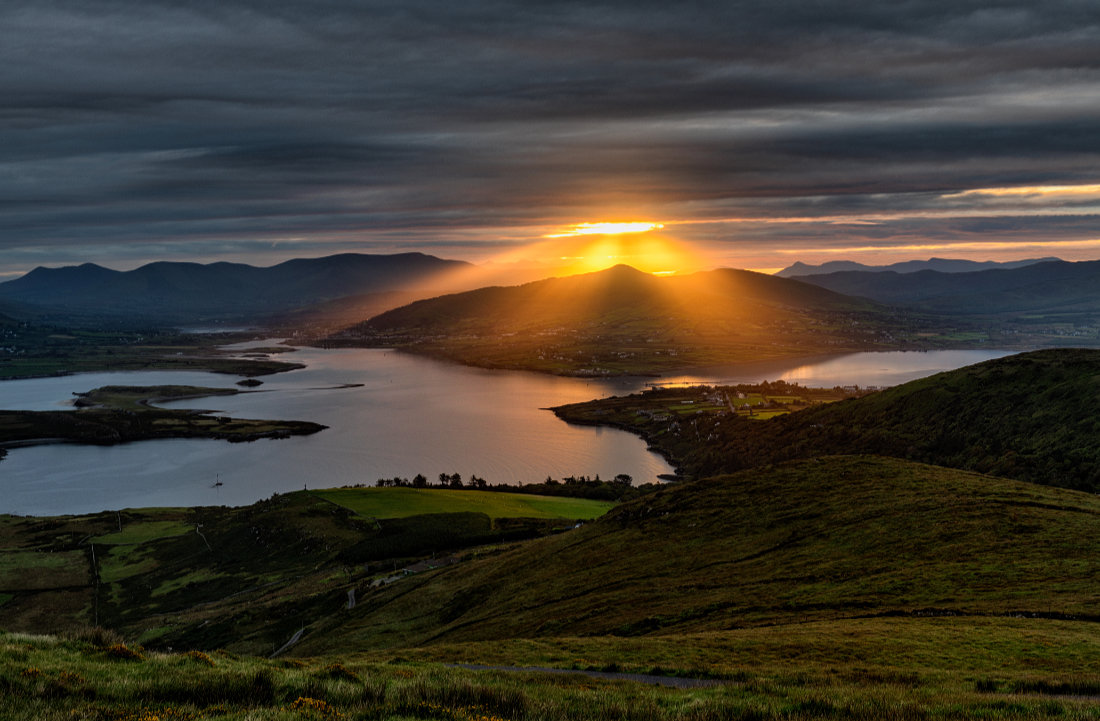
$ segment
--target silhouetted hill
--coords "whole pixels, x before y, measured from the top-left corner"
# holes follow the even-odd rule
[[[1018,354],[927,377],[856,399],[829,404],[766,420],[707,415],[682,419],[675,428],[636,412],[645,408],[645,396],[606,399],[556,408],[559,415],[570,422],[616,425],[637,432],[676,461],[680,469],[691,477],[703,477],[787,460],[837,453],[870,453],[983,472],[1029,482],[1095,492],[1100,491],[1100,418],[1095,409],[1100,393],[1100,350],[1058,349]]]
[[[0,300],[12,301],[53,314],[51,321],[105,317],[151,322],[189,323],[210,320],[247,320],[256,319],[353,295],[402,290],[427,283],[446,272],[469,267],[466,262],[446,260],[417,253],[391,255],[344,254],[312,259],[295,259],[268,268],[225,262],[206,264],[174,262],[155,262],[130,271],[115,271],[93,264],[56,268],[39,267],[20,278],[0,284]]]
[[[880,615],[942,615],[1095,614],[1095,567],[1100,500],[1094,496],[892,459],[868,457],[830,457],[673,486],[624,504],[582,528],[421,577],[412,577],[374,595],[326,629],[307,635],[296,653],[311,654],[369,647],[554,636],[645,636]]]
[[[338,335],[333,341],[397,346],[487,367],[520,367],[561,372],[648,372],[663,367],[720,363],[835,350],[873,347],[891,319],[874,303],[845,296],[801,282],[748,271],[725,269],[683,276],[657,277],[623,265],[599,272],[538,281],[519,286],[487,288],[425,300],[383,313]]]
[[[946,273],[928,270],[913,273],[849,271],[801,277],[802,281],[841,293],[875,300],[882,303],[910,306],[933,312],[964,314],[984,313],[988,314],[1029,312],[1088,313],[1100,312],[1100,261],[1076,262],[1050,261],[1013,269],[1002,269],[965,273]]]
[[[985,261],[981,262],[959,259],[930,258],[924,261],[914,260],[879,266],[867,265],[851,261],[831,261],[816,266],[797,262],[775,274],[781,277],[801,277],[849,271],[877,272],[890,271],[901,273],[911,273],[926,270],[948,273],[973,272],[992,269],[1011,269],[1045,262],[1060,261],[1054,257],[1039,258],[1005,262]]]

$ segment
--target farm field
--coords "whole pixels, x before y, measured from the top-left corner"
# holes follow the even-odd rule
[[[468,512],[483,513],[492,519],[521,517],[547,519],[592,519],[602,515],[616,504],[610,502],[584,499],[470,490],[396,488],[344,488],[317,491],[316,495],[352,511],[360,516],[374,518],[398,518],[426,514]]]

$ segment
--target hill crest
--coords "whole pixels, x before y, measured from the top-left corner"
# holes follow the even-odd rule
[[[536,281],[517,286],[496,286],[419,301],[381,314],[331,337],[329,342],[373,346],[393,346],[485,367],[521,368],[585,375],[658,372],[663,369],[704,365],[873,347],[887,318],[877,304],[804,283],[745,270],[723,269],[682,276],[653,276],[625,265],[597,272]]]

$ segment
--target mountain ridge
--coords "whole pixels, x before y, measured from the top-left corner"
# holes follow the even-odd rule
[[[801,277],[802,281],[841,293],[896,306],[906,306],[930,312],[961,315],[1021,313],[1026,312],[1100,313],[1100,261],[1052,261],[1016,268],[1004,268],[962,273],[947,273],[925,270],[912,273],[849,271]]]
[[[22,277],[0,284],[0,298],[45,313],[78,318],[101,317],[180,323],[265,317],[362,293],[394,291],[428,283],[448,272],[472,267],[468,263],[417,253],[378,255],[347,253],[317,258],[295,259],[264,267],[225,262],[206,264],[160,260],[129,271],[115,271],[92,263],[58,268],[37,267]]]
[[[781,277],[802,277],[846,271],[876,272],[891,271],[902,273],[909,273],[927,270],[949,273],[968,272],[1000,268],[1009,269],[1047,262],[1061,261],[1055,257],[1046,257],[1003,262],[991,261],[974,261],[962,259],[949,259],[933,257],[926,260],[909,260],[886,265],[868,265],[853,261],[842,260],[838,261],[829,261],[818,265],[806,264],[798,261],[775,274]]]

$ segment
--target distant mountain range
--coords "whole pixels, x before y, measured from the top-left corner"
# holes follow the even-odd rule
[[[951,273],[928,270],[909,273],[850,271],[800,277],[800,281],[844,294],[866,298],[885,304],[906,306],[939,313],[962,314],[1049,313],[1090,314],[1100,313],[1100,261],[1075,262],[1049,261],[1016,268],[1007,268],[964,273]]]
[[[155,323],[191,323],[215,321],[252,321],[351,296],[402,291],[430,285],[446,273],[471,268],[471,264],[417,253],[390,255],[344,254],[312,259],[294,259],[268,268],[225,262],[206,264],[175,262],[155,262],[130,271],[116,271],[93,264],[55,268],[40,267],[19,278],[0,284],[0,303],[7,302],[5,307],[26,309],[39,318],[64,323],[103,319]],[[444,284],[436,292],[447,290]]]
[[[928,270],[944,273],[961,273],[995,269],[1008,269],[1061,260],[1054,257],[1041,258],[1004,262],[933,258],[926,260],[914,260],[879,266],[866,265],[852,261],[832,261],[817,265],[809,265],[799,261],[775,274],[786,278],[828,274],[838,272],[851,271],[911,273]]]

